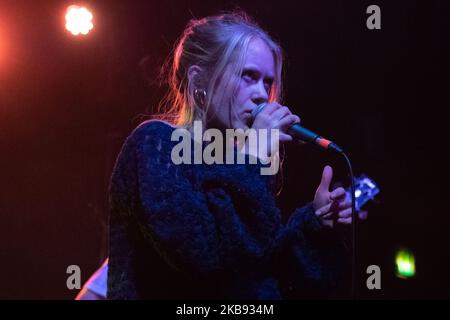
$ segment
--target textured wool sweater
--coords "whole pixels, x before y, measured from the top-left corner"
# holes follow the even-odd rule
[[[147,121],[138,126],[126,140],[116,161],[110,184],[110,243],[107,299],[277,299],[303,297],[315,297],[316,292],[326,292],[337,286],[344,260],[342,243],[333,232],[322,228],[310,204],[295,210],[285,225],[281,221],[281,215],[275,200],[274,177],[260,175],[261,163],[249,164],[248,158],[245,164],[174,164],[171,158],[172,148],[179,142],[170,140],[174,128],[161,121]]]

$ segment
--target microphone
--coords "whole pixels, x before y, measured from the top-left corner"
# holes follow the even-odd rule
[[[324,138],[317,134],[303,127],[299,124],[295,122],[288,130],[288,134],[297,139],[314,144],[322,149],[327,150],[333,151],[339,153],[343,153],[343,149],[333,142]],[[252,112],[253,119],[255,119],[257,114],[263,110],[268,103],[262,103],[253,109]]]

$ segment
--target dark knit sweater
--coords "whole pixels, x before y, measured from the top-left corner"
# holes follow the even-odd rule
[[[136,128],[124,144],[116,162],[110,185],[110,242],[108,284],[108,299],[275,299],[305,296],[317,290],[327,290],[335,285],[343,258],[340,244],[329,231],[322,229],[310,205],[295,210],[285,225],[281,223],[280,211],[275,202],[273,177],[260,175],[261,164],[186,164],[174,165],[171,159],[172,148],[179,141],[171,141],[171,134],[174,128],[161,121],[147,121]]]

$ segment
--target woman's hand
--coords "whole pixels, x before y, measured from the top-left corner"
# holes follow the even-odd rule
[[[329,189],[333,174],[332,168],[330,166],[326,166],[323,171],[322,178],[319,186],[316,191],[313,203],[313,207],[316,215],[320,220],[322,225],[330,228],[334,227],[335,222],[345,224],[351,224],[352,220],[351,212],[352,214],[351,201],[346,196],[345,188],[340,187],[330,192]]]
[[[290,127],[295,123],[300,123],[300,118],[292,113],[287,106],[283,106],[276,102],[272,102],[267,104],[256,116],[251,128],[256,129],[268,129],[270,132],[270,129],[280,129],[279,138],[280,142],[292,141],[293,139],[287,132]]]
[[[251,128],[256,130],[263,129],[267,129],[266,144],[263,144],[259,141],[258,144],[258,148],[262,148],[267,150],[260,150],[258,151],[254,150],[249,153],[256,154],[257,152],[258,157],[269,158],[277,154],[279,145],[281,143],[294,140],[287,132],[288,130],[294,123],[299,123],[301,119],[297,116],[292,114],[288,107],[283,106],[276,102],[272,102],[267,104],[256,116],[252,125]],[[271,129],[275,129],[278,130],[278,138],[271,136]],[[257,134],[259,140],[260,134]]]

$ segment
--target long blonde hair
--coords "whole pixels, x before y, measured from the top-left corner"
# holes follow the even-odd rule
[[[176,44],[173,52],[163,67],[161,73],[167,82],[169,89],[165,97],[160,103],[156,117],[167,121],[175,125],[190,128],[195,120],[206,121],[206,114],[210,106],[214,93],[221,92],[224,98],[223,103],[230,107],[233,103],[233,99],[238,86],[230,81],[231,75],[238,75],[242,73],[244,59],[251,40],[258,38],[264,41],[273,53],[275,65],[275,78],[270,89],[269,101],[282,101],[282,71],[283,55],[281,47],[252,19],[242,11],[233,12],[197,19],[191,19]],[[203,71],[193,79],[189,80],[187,74],[188,70],[191,65],[197,65]],[[207,96],[202,106],[194,96],[195,89],[205,90]]]

